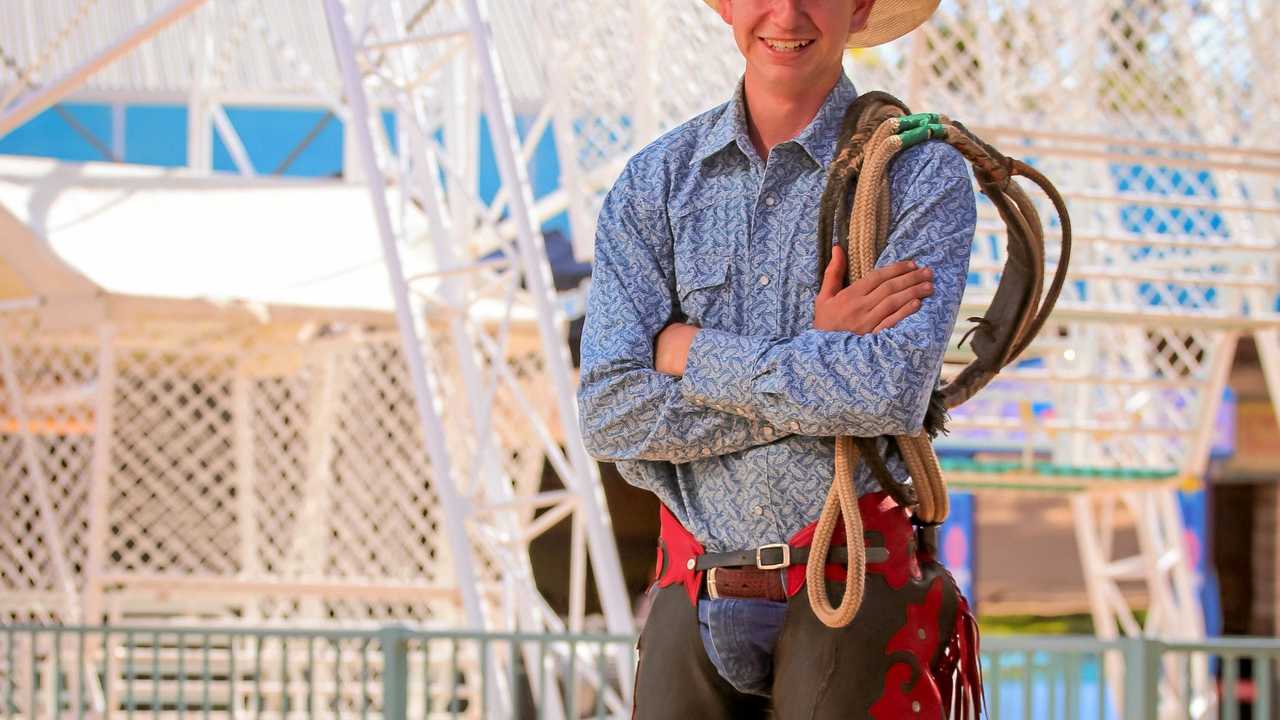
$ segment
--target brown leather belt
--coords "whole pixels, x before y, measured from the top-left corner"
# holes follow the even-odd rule
[[[791,565],[802,564],[807,560],[808,547],[793,548],[785,544],[773,544],[750,550],[725,553],[708,553],[690,561],[697,570],[705,570],[704,588],[706,596],[714,598],[765,599],[780,602],[787,601],[785,568]],[[886,562],[889,554],[887,548],[872,546],[866,548],[868,562]],[[847,550],[843,545],[831,548],[829,562],[847,563]]]
[[[765,599],[785,603],[787,596],[783,570],[762,570],[751,567],[736,568],[726,567],[716,567],[708,570],[705,575],[705,588],[708,598],[717,598]]]
[[[793,547],[785,543],[775,543],[747,550],[717,553],[706,553],[699,556],[694,560],[690,570],[706,570],[719,567],[754,567],[760,570],[782,569],[794,565],[806,563],[809,553],[809,546]],[[868,545],[866,549],[867,562],[884,562],[888,560],[888,551],[884,547]],[[848,557],[846,546],[836,546],[831,548],[828,557],[830,563],[847,563]]]

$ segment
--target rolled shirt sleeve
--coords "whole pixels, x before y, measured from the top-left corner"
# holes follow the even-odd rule
[[[744,336],[713,329],[700,329],[692,344],[680,389],[687,403],[736,414],[805,435],[827,436],[850,435],[912,434],[921,430],[930,395],[936,384],[965,285],[976,222],[975,199],[964,158],[953,147],[934,141],[903,152],[890,168],[891,222],[887,246],[877,263],[879,267],[909,258],[933,269],[934,291],[916,312],[884,331],[863,335],[810,329],[790,339]]]

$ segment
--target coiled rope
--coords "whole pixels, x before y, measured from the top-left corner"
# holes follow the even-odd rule
[[[818,276],[820,282],[831,255],[831,241],[834,234],[849,260],[847,281],[851,284],[872,270],[887,241],[890,210],[887,169],[896,153],[931,138],[947,141],[972,164],[980,189],[993,203],[1008,229],[1008,251],[1005,268],[990,308],[970,331],[975,359],[951,381],[934,391],[921,433],[894,437],[913,484],[898,484],[889,474],[872,438],[836,437],[833,482],[817,523],[805,572],[808,596],[815,615],[830,628],[845,627],[857,614],[864,594],[866,562],[862,523],[852,476],[860,460],[866,461],[883,487],[899,504],[912,510],[914,523],[929,526],[942,523],[950,512],[947,488],[930,438],[942,429],[947,410],[969,399],[1027,347],[1050,314],[1063,284],[1070,255],[1071,229],[1065,202],[1048,179],[1022,161],[1004,156],[947,116],[932,113],[912,114],[901,102],[887,93],[873,92],[859,97],[847,110],[820,207],[818,239]],[[1044,232],[1038,212],[1014,176],[1025,176],[1045,192],[1059,217],[1062,230],[1061,251],[1052,282],[1042,298],[1045,257]],[[826,589],[825,568],[834,531],[842,521],[848,544],[849,563],[841,603],[833,608]]]

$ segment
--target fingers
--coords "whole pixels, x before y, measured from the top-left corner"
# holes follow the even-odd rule
[[[871,332],[879,332],[894,326],[903,319],[907,317],[921,307],[921,300],[912,300],[881,321]]]
[[[885,282],[891,279],[906,275],[917,269],[917,264],[910,260],[904,260],[879,268],[874,269],[849,286],[851,288],[855,287],[859,288],[858,294],[869,294]]]
[[[826,300],[837,294],[843,287],[843,280],[845,276],[845,259],[843,249],[838,245],[834,245],[832,249],[832,255],[824,274],[822,285],[818,293],[818,299]]]
[[[911,285],[901,290],[890,294],[875,306],[871,314],[871,321],[876,323],[873,332],[894,326],[898,322],[919,308],[924,298],[931,296],[933,289],[932,283],[926,282]]]
[[[867,275],[841,293],[846,296],[861,295],[866,297],[868,307],[873,307],[893,293],[901,291],[911,286],[932,281],[932,269],[925,267],[917,267],[904,272],[898,267],[905,263],[896,263]],[[893,272],[880,273],[881,270]]]
[[[932,270],[909,260],[899,261],[874,270],[847,287],[843,287],[848,259],[841,247],[835,246],[815,303],[814,328],[828,330],[844,330],[862,334],[879,331],[893,326],[920,308],[923,300],[933,293]]]
[[[917,269],[917,262],[910,260],[903,260],[883,267],[874,269],[864,277],[873,285],[879,285],[889,280],[909,273]]]
[[[928,268],[920,268],[909,273],[894,277],[880,284],[868,297],[873,307],[888,297],[912,288],[931,283],[932,277],[932,271]]]

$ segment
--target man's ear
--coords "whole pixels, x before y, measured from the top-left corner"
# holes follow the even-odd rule
[[[873,5],[876,0],[856,0],[854,12],[850,22],[849,32],[854,33],[865,29]],[[721,1],[723,6],[724,0]]]
[[[732,0],[720,0],[717,4],[717,12],[726,24],[732,25]]]

